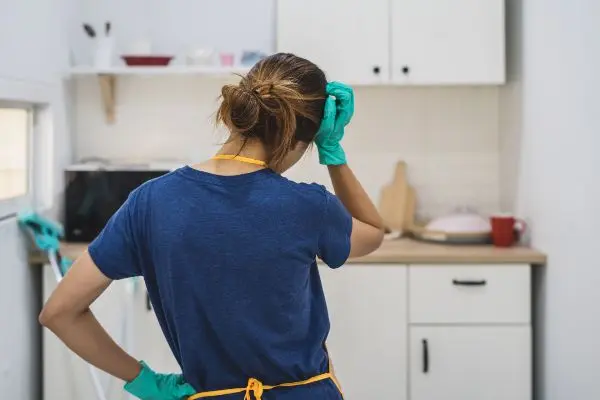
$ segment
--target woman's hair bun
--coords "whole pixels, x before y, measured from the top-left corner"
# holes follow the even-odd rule
[[[224,85],[221,92],[222,102],[218,112],[217,119],[223,122],[231,131],[243,134],[253,129],[259,120],[260,108],[259,100],[255,94],[240,85]]]
[[[309,61],[291,54],[279,53],[264,59],[255,65],[247,75],[242,77],[238,85],[225,85],[221,92],[222,102],[216,116],[217,122],[222,123],[233,133],[241,134],[243,137],[259,139],[266,147],[270,153],[269,163],[277,166],[294,147],[297,141],[311,142],[317,132],[323,112],[326,95],[325,91],[326,81],[324,73],[315,65]]]

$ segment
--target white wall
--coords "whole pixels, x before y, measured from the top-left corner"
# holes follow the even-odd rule
[[[356,88],[356,115],[345,136],[344,143],[350,161],[369,193],[377,200],[380,188],[392,178],[394,162],[407,160],[410,179],[417,189],[421,214],[437,215],[450,211],[457,205],[472,205],[484,212],[495,212],[499,209],[498,134],[498,88]],[[82,78],[78,80],[74,109],[75,119],[75,158],[102,157],[113,159],[181,159],[187,162],[198,161],[211,155],[224,137],[214,129],[211,118],[217,106],[216,99],[224,82],[207,78],[175,77],[145,78],[125,77],[118,81],[117,124],[108,126],[104,121],[98,85],[94,78]],[[298,180],[328,182],[326,169],[319,166],[316,157],[308,157],[290,172],[291,177]]]
[[[35,2],[31,0],[27,1],[11,2],[4,0],[1,3],[0,24],[1,50],[0,77],[48,83],[53,81],[58,70],[57,55],[63,55],[60,41],[62,34],[57,25],[57,7],[62,1]],[[34,14],[31,7],[36,6]],[[44,68],[39,67],[44,64]]]
[[[596,344],[600,333],[600,315],[596,310],[600,300],[600,263],[597,256],[597,228],[600,224],[598,209],[600,202],[600,135],[599,104],[596,97],[600,86],[600,47],[598,43],[600,28],[597,19],[600,14],[600,3],[595,0],[561,1],[512,1],[513,15],[523,15],[516,31],[523,33],[516,39],[523,46],[515,54],[517,84],[502,96],[522,103],[522,111],[510,125],[517,126],[514,130],[501,132],[501,138],[508,134],[502,164],[518,163],[521,172],[512,183],[506,180],[507,185],[515,189],[513,198],[517,212],[530,220],[533,245],[547,252],[549,259],[548,267],[539,275],[536,290],[538,318],[536,322],[537,399],[551,400],[600,398],[600,347]],[[503,113],[503,118],[509,119],[510,113]]]
[[[357,113],[344,142],[352,164],[371,195],[377,200],[380,188],[390,180],[395,162],[402,159],[408,161],[410,178],[418,191],[420,215],[431,216],[447,213],[457,206],[471,205],[483,212],[496,212],[499,208],[498,131],[498,88],[360,88],[356,89]],[[215,133],[209,119],[216,109],[215,101],[223,81],[194,77],[166,78],[146,78],[127,77],[119,79],[117,86],[117,123],[113,126],[105,125],[97,82],[92,78],[78,78],[75,106],[75,158],[97,157],[118,158],[179,158],[186,162],[199,160],[210,156],[223,136]],[[157,52],[176,54],[175,63],[183,63],[189,47],[212,47],[220,51],[256,49],[271,53],[275,48],[274,0],[228,0],[216,2],[207,0],[104,1],[83,0],[81,4],[80,20],[74,20],[69,27],[75,62],[86,63],[93,44],[82,34],[81,21],[91,22],[99,30],[107,19],[112,22],[118,52],[125,51],[130,43],[140,38],[149,38],[154,44]],[[295,179],[327,183],[326,171],[312,158],[289,173]],[[122,63],[116,56],[115,63]]]
[[[510,212],[515,212],[516,203],[518,176],[521,170],[520,160],[523,122],[522,82],[523,44],[522,46],[523,30],[522,0],[507,0],[506,4],[507,50],[507,84],[500,89],[499,98],[499,147],[500,155],[499,162],[500,206],[503,211]]]
[[[37,196],[43,208],[56,208],[62,191],[62,174],[58,172],[71,161],[69,132],[70,116],[66,105],[70,94],[70,87],[63,79],[68,64],[69,56],[67,33],[64,28],[76,11],[76,0],[56,0],[39,4],[34,0],[27,0],[1,5],[2,9],[0,16],[0,44],[0,100],[15,100],[35,103],[41,106],[38,124],[42,126],[35,139],[39,139],[36,145],[41,151],[35,153],[37,168],[43,170],[41,177],[44,182],[36,182]],[[40,191],[44,194],[39,199]]]
[[[46,171],[35,178],[42,178],[43,182],[36,181],[38,205],[45,207],[56,206],[62,187],[60,170],[70,161],[68,134],[68,119],[65,104],[67,92],[60,78],[60,73],[66,67],[68,56],[63,28],[70,11],[69,4],[71,0],[49,1],[22,0],[18,1],[0,1],[0,100],[33,101],[43,106],[36,139],[35,169]],[[0,312],[2,331],[0,335],[0,397],[10,399],[39,400],[42,396],[41,389],[40,328],[37,322],[37,315],[41,306],[41,270],[28,266],[26,242],[17,225],[16,220],[13,216],[0,221]]]

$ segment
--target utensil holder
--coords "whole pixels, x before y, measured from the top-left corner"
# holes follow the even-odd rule
[[[111,37],[101,37],[97,39],[96,44],[93,55],[93,63],[94,67],[99,68],[109,68],[112,64],[114,52],[114,39]]]

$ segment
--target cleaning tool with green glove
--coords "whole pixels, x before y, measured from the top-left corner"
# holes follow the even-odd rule
[[[21,227],[25,228],[32,238],[35,245],[41,251],[46,252],[51,263],[55,274],[58,280],[62,278],[72,264],[71,260],[62,257],[60,253],[60,240],[64,234],[63,227],[59,224],[34,212],[26,211],[18,214],[17,219]],[[52,263],[53,258],[57,261]]]
[[[326,91],[328,97],[325,102],[324,115],[318,132],[315,138],[315,143],[317,147],[319,156],[320,163],[324,165],[342,165],[347,163],[345,153],[340,143],[344,135],[344,128],[350,122],[354,112],[354,96],[353,89],[348,85],[338,82],[331,82],[327,84]]]
[[[61,256],[60,249],[60,240],[64,234],[63,227],[58,223],[31,211],[18,213],[17,220],[19,224],[31,237],[34,244],[38,250],[45,252],[57,282],[61,281],[71,265],[72,261]],[[107,400],[104,389],[102,386],[97,370],[91,366],[89,366],[92,383],[98,400]]]

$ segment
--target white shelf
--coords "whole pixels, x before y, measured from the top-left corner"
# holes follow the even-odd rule
[[[69,70],[71,76],[111,75],[138,75],[143,76],[166,75],[198,75],[219,76],[235,74],[244,74],[248,72],[250,68],[238,66],[231,67],[209,66],[196,66],[174,65],[176,66],[154,67],[138,67],[118,66],[107,68],[83,67],[74,67]]]
[[[107,123],[115,123],[116,95],[116,86],[118,78],[128,76],[193,76],[218,77],[231,77],[235,74],[245,75],[249,70],[249,67],[236,66],[232,67],[210,66],[196,66],[174,65],[175,66],[153,67],[140,67],[118,66],[106,68],[84,67],[74,67],[69,70],[67,75],[67,79],[81,77],[97,77],[100,84],[100,91],[106,119]]]

